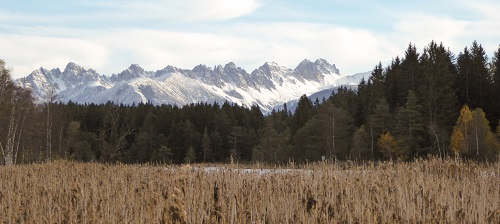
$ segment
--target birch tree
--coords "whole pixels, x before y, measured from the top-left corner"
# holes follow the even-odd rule
[[[0,134],[1,138],[0,143],[0,149],[3,156],[3,163],[8,166],[16,164],[17,155],[23,134],[27,116],[29,111],[33,108],[33,102],[30,91],[17,86],[12,81],[10,75],[11,71],[5,67],[5,61],[0,60]]]
[[[498,159],[497,157],[500,152],[500,145],[496,139],[494,134],[490,129],[489,123],[483,110],[477,107],[473,112],[466,106],[464,106],[461,111],[460,115],[454,128],[451,140],[451,147],[457,157],[458,156],[469,159],[494,161]]]
[[[52,158],[52,123],[51,106],[55,101],[57,97],[57,93],[56,93],[58,88],[57,84],[53,83],[48,83],[46,87],[45,88],[44,94],[46,111],[47,111],[46,124],[46,156],[45,161],[47,162],[51,162]]]

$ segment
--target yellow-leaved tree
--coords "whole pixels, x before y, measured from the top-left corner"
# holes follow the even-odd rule
[[[476,160],[496,161],[500,152],[500,144],[497,140],[495,135],[492,131],[490,127],[489,122],[486,117],[485,112],[480,108],[478,108],[473,111],[473,118],[471,131],[473,140],[471,141],[474,143],[472,152],[473,156],[472,157],[478,159]]]
[[[466,106],[464,106],[461,111],[460,115],[454,128],[451,138],[451,148],[455,155],[471,159],[493,161],[497,160],[500,149],[500,145],[496,138],[494,133],[490,130],[489,122],[486,117],[484,111],[480,108],[476,108],[473,112]]]
[[[496,129],[496,133],[497,139],[498,137],[500,141],[500,120]]]
[[[394,157],[395,159],[396,153],[397,143],[394,137],[388,132],[387,132],[382,135],[381,136],[378,141],[378,145],[379,149],[386,159],[390,159],[391,161]]]
[[[472,121],[472,112],[468,106],[464,105],[461,110],[460,113],[459,117],[454,127],[453,132],[451,138],[451,148],[455,155],[456,156],[460,155],[460,154],[465,152],[469,149],[467,139],[468,141],[468,132],[469,134],[468,126],[470,126],[470,122]]]

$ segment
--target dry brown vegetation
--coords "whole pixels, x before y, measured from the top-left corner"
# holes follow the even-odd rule
[[[486,165],[468,164],[451,160],[435,160],[407,163],[385,163],[377,165],[356,165],[314,164],[295,169],[267,172],[247,172],[237,168],[203,169],[190,167],[123,165],[108,165],[93,163],[56,162],[45,164],[0,167],[0,222],[5,223],[500,223],[500,163]]]

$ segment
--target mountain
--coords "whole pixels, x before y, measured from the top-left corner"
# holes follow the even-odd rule
[[[294,70],[269,61],[250,73],[231,62],[224,66],[218,65],[212,68],[201,64],[191,69],[182,69],[171,66],[155,71],[146,71],[137,64],[133,64],[122,72],[109,76],[101,75],[94,70],[84,68],[74,63],[70,62],[62,72],[58,68],[49,70],[44,68],[39,68],[26,77],[16,80],[17,85],[32,89],[35,97],[39,102],[46,102],[47,90],[55,89],[57,94],[57,100],[62,102],[91,103],[102,104],[110,101],[120,104],[130,104],[142,102],[150,102],[156,105],[165,104],[175,104],[181,106],[187,104],[201,102],[216,102],[221,103],[227,101],[247,106],[259,105],[264,112],[268,112],[276,106],[296,99],[304,94],[308,95],[342,85],[356,85],[366,75],[360,74],[349,76],[342,75],[337,67],[323,59],[319,59],[313,62],[305,59]]]

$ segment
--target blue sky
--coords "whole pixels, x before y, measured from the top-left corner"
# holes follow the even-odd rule
[[[25,76],[39,67],[63,69],[67,63],[71,61],[107,75],[120,72],[132,64],[138,64],[147,70],[158,70],[170,65],[182,68],[192,68],[200,63],[212,66],[232,61],[249,72],[268,61],[273,61],[292,68],[305,58],[312,60],[323,58],[337,65],[343,75],[369,71],[380,61],[386,65],[393,57],[402,55],[410,41],[420,50],[432,40],[441,42],[457,54],[476,39],[482,45],[490,57],[500,44],[500,3],[492,0],[464,1],[441,0],[405,1],[331,0],[309,1],[281,0],[194,0],[172,1],[146,0],[141,1],[125,0],[74,0],[70,1],[54,0],[25,0],[20,1],[3,1],[0,10],[0,58],[4,59],[12,70],[15,78]]]

